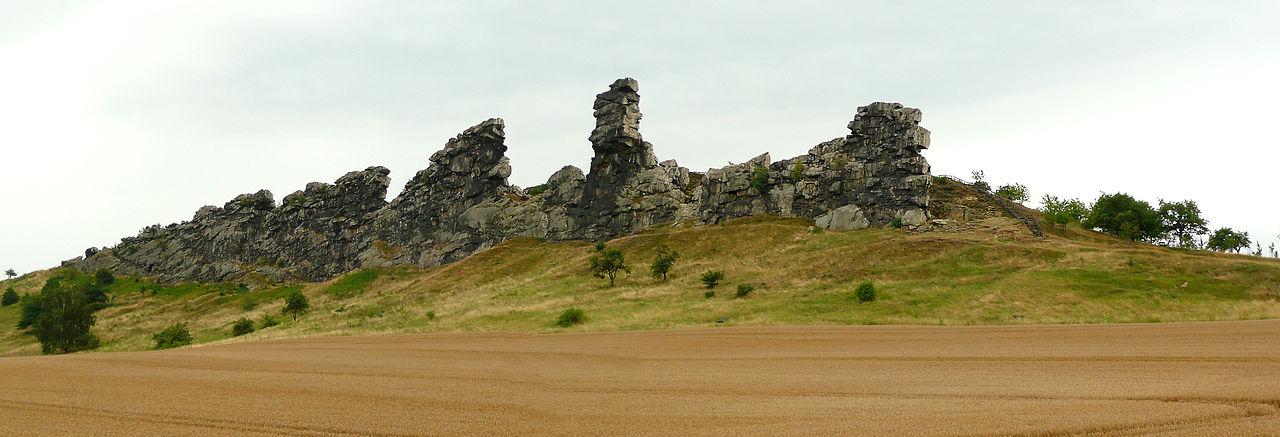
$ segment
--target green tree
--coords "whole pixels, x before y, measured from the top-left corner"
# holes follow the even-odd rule
[[[711,290],[715,288],[725,277],[724,273],[720,271],[707,271],[702,274],[700,278],[706,289]]]
[[[306,296],[299,291],[295,290],[284,298],[285,305],[282,311],[285,314],[291,314],[294,320],[296,321],[299,314],[309,309],[309,302]]]
[[[19,302],[20,298],[19,296],[13,288],[7,288],[3,295],[4,296],[0,296],[0,306],[9,306]]]
[[[994,193],[1012,202],[1022,203],[1029,200],[1029,191],[1025,185],[1015,183],[1000,186]]]
[[[1090,208],[1078,199],[1061,199],[1047,194],[1042,197],[1042,211],[1045,221],[1050,225],[1054,225],[1063,226],[1070,223],[1079,223],[1085,220],[1088,216],[1090,212]]]
[[[10,268],[5,271],[5,274],[8,278],[12,278],[18,276],[14,269]]]
[[[1094,229],[1129,240],[1150,243],[1162,239],[1166,234],[1161,215],[1147,202],[1138,200],[1124,193],[1102,194],[1094,204],[1089,216],[1083,225],[1087,228]]]
[[[17,329],[26,329],[32,326],[40,316],[43,307],[41,302],[42,294],[27,294],[20,297],[20,316],[16,326]]]
[[[616,275],[620,272],[625,272],[630,273],[630,268],[626,265],[623,252],[618,249],[605,249],[604,251],[590,258],[590,269],[594,277],[599,278],[608,278],[610,287],[614,287]]]
[[[651,266],[651,273],[654,278],[659,278],[663,281],[667,280],[668,274],[679,257],[679,253],[671,250],[666,245],[660,245],[657,250],[657,254]]]
[[[41,349],[44,354],[67,353],[96,348],[99,344],[97,337],[92,334],[91,329],[97,320],[94,315],[95,307],[90,304],[82,291],[73,286],[64,286],[57,283],[41,291],[40,308],[39,315],[31,326],[33,334],[41,344]]]
[[[1196,202],[1189,200],[1177,202],[1164,202],[1162,199],[1159,203],[1159,213],[1162,219],[1162,224],[1168,235],[1168,243],[1173,246],[1185,248],[1197,248],[1198,237],[1208,233],[1207,221],[1201,217],[1201,212]]]
[[[1209,238],[1206,244],[1207,249],[1224,252],[1237,252],[1242,249],[1251,246],[1251,242],[1247,232],[1239,232],[1235,231],[1231,228],[1220,228],[1213,233]]]

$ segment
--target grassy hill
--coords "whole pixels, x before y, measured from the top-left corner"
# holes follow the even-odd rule
[[[806,219],[756,217],[713,226],[672,225],[607,242],[610,247],[622,249],[633,271],[609,289],[607,280],[592,278],[587,267],[595,245],[583,242],[551,243],[527,239],[516,239],[452,265],[422,270],[410,267],[360,270],[321,284],[154,284],[145,279],[121,278],[111,286],[112,305],[99,313],[95,332],[103,341],[102,351],[150,349],[150,335],[175,322],[188,322],[197,343],[360,333],[495,330],[530,332],[651,329],[719,325],[828,324],[916,324],[1111,323],[1255,319],[1280,317],[1280,260],[1165,248],[1125,242],[1075,227],[1055,230],[1045,239],[1034,239],[1019,222],[1007,217],[990,217],[949,232],[916,232],[892,228],[839,232],[814,230]],[[0,354],[38,354],[34,337],[12,329],[20,311],[16,305],[0,308]],[[667,283],[651,278],[647,270],[660,244],[682,254]],[[258,320],[265,314],[273,314],[282,324],[241,337],[230,337],[231,324],[241,316]],[[295,321],[281,315],[282,296],[299,289],[310,298],[312,309]],[[37,291],[54,269],[0,283],[24,293]],[[720,269],[727,277],[713,298],[705,298],[700,273]],[[555,326],[556,315],[571,306],[585,310],[586,323],[569,328]],[[863,281],[875,283],[878,300],[859,304],[853,290]],[[733,296],[738,284],[751,284],[755,290],[744,299]]]

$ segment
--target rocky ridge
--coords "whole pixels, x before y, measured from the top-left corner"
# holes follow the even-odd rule
[[[773,162],[767,153],[742,163],[696,174],[670,160],[660,161],[640,133],[639,86],[633,78],[615,80],[594,102],[596,125],[589,138],[594,154],[587,172],[569,165],[551,175],[546,184],[524,190],[510,184],[503,119],[490,119],[463,131],[430,157],[430,167],[417,173],[394,200],[385,201],[389,170],[380,166],[349,173],[330,184],[312,183],[276,204],[269,190],[241,195],[220,207],[201,207],[190,222],[151,227],[111,248],[86,250],[86,255],[63,263],[82,270],[109,269],[121,274],[156,277],[160,281],[224,281],[245,278],[322,280],[356,268],[410,264],[426,267],[452,262],[517,236],[554,240],[603,240],[671,222],[718,223],[737,217],[766,214],[812,218],[817,226],[830,229],[852,229],[890,225],[918,228],[929,224],[929,165],[921,153],[929,144],[929,131],[919,126],[921,111],[894,103],[875,103],[859,108],[846,135],[815,146],[804,156]]]

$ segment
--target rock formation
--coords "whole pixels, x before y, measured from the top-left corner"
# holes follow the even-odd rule
[[[426,267],[450,262],[518,236],[557,240],[603,240],[670,222],[718,223],[737,217],[764,214],[804,217],[827,229],[853,229],[894,224],[915,228],[928,223],[929,165],[920,153],[929,145],[929,131],[919,126],[921,111],[892,103],[876,103],[860,108],[848,127],[851,134],[819,144],[802,156],[773,163],[767,153],[740,164],[693,174],[672,160],[659,162],[650,143],[640,134],[639,88],[634,78],[617,80],[594,101],[596,125],[589,138],[594,153],[588,173],[569,165],[554,173],[545,184],[524,191],[507,183],[512,170],[507,160],[503,119],[490,119],[465,130],[430,157],[430,165],[411,179],[397,199],[385,201],[389,170],[380,166],[346,174],[333,184],[312,183],[277,204],[269,191],[241,195],[221,207],[203,206],[188,223],[153,226],[111,248],[89,250],[84,256],[63,263],[84,270],[104,268],[126,275],[153,276],[162,281],[224,281],[247,277],[318,280],[363,267],[411,264]]]

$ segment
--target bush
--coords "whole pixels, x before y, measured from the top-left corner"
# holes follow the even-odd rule
[[[903,222],[901,218],[894,218],[890,223],[890,227],[897,229],[901,228],[903,226]]]
[[[792,181],[799,181],[803,177],[805,170],[805,166],[802,162],[798,161],[793,164],[790,170],[790,174]]]
[[[1012,202],[1022,203],[1029,200],[1029,191],[1025,185],[1015,183],[1000,186],[994,193]]]
[[[658,247],[656,256],[651,266],[651,273],[653,277],[666,281],[669,272],[679,257],[679,252],[671,251],[667,246],[663,245]]]
[[[232,336],[240,336],[254,332],[254,324],[249,318],[242,317],[233,324],[232,331]]]
[[[1166,233],[1161,215],[1148,202],[1137,200],[1126,194],[1118,193],[1116,194],[1102,194],[1094,204],[1088,218],[1083,225],[1088,228],[1099,230],[1106,233],[1134,241],[1145,242],[1153,242],[1164,238]]]
[[[243,299],[241,306],[242,310],[249,311],[257,308],[258,304],[257,299],[250,297]]]
[[[152,336],[152,338],[155,343],[154,349],[158,350],[163,349],[167,349],[190,345],[193,340],[186,323],[177,323]]]
[[[606,247],[605,243],[603,241],[599,241],[595,243],[594,248],[596,252],[603,252]]]
[[[557,320],[557,325],[563,327],[569,327],[574,325],[583,323],[585,319],[584,311],[579,308],[573,307],[565,310],[560,314]]]
[[[271,327],[277,326],[279,324],[278,320],[274,317],[268,314],[264,314],[260,322],[260,329],[265,329]]]
[[[708,290],[714,289],[726,276],[720,271],[706,271],[701,276],[701,281]]]
[[[41,298],[41,294],[27,294],[20,297],[20,314],[19,319],[16,325],[16,329],[25,329],[31,327],[39,317],[42,311]]]
[[[971,172],[971,174],[974,181],[972,185],[975,188],[988,193],[991,189],[990,185],[985,181],[985,176],[984,171],[980,170],[975,170]]]
[[[746,284],[739,284],[736,293],[736,297],[741,298],[746,298],[749,294],[753,292],[754,288],[752,285]]]
[[[871,302],[876,300],[876,294],[874,285],[870,282],[863,282],[856,288],[855,296],[859,303]]]
[[[1047,224],[1062,226],[1071,223],[1081,223],[1087,218],[1090,212],[1090,208],[1078,199],[1060,199],[1055,196],[1047,195],[1042,197],[1042,213]]]
[[[714,298],[716,293],[712,290],[707,290],[709,291],[704,292],[704,298],[709,299]]]
[[[758,194],[762,194],[766,193],[767,188],[769,181],[769,175],[768,170],[764,167],[756,167],[753,171],[750,181],[751,187],[755,189]]]
[[[630,268],[626,265],[623,253],[618,249],[605,249],[604,251],[590,258],[590,270],[593,276],[599,278],[608,278],[610,287],[615,286],[615,279],[618,272],[625,272],[630,273]]]
[[[285,305],[281,313],[288,314],[292,314],[294,320],[296,320],[299,314],[309,309],[309,302],[305,295],[296,290],[284,298]]]
[[[0,298],[0,306],[8,306],[12,305],[16,303],[21,299],[14,289],[8,288]]]
[[[105,286],[111,285],[115,282],[115,278],[113,274],[109,271],[105,269],[100,269],[95,272],[94,276],[96,283]]]

